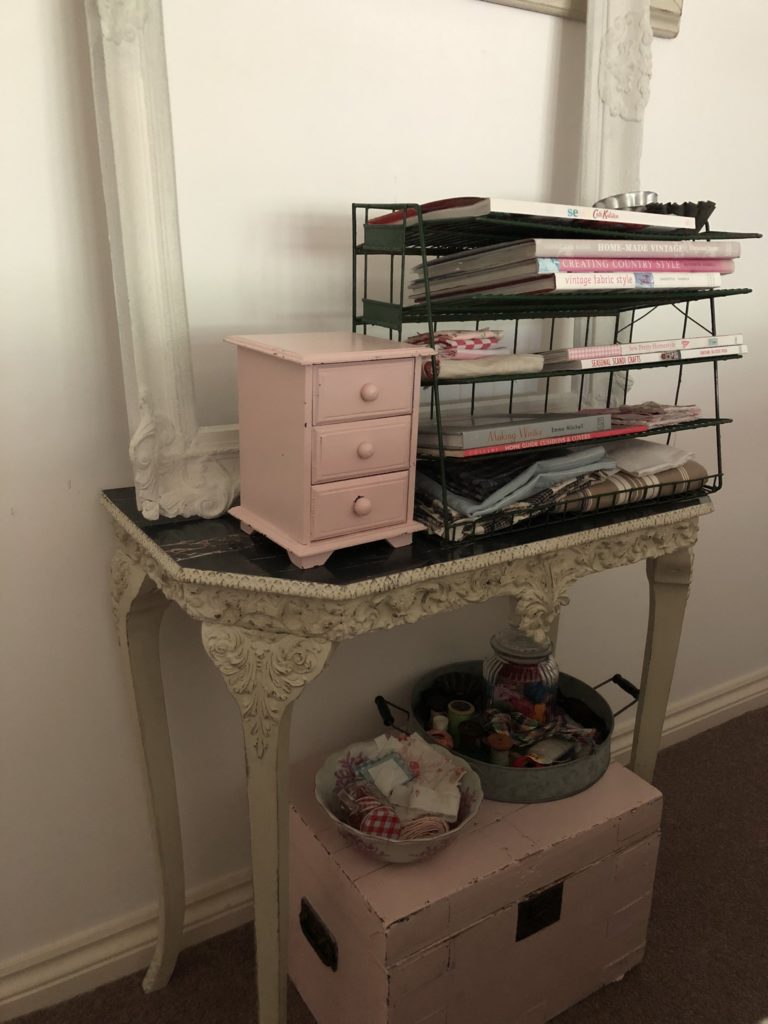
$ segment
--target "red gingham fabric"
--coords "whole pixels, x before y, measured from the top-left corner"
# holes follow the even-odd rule
[[[501,332],[493,332],[485,330],[475,332],[460,331],[435,332],[434,339],[437,346],[447,349],[480,350],[489,350],[497,347],[501,338]],[[429,344],[430,335],[425,332],[408,339],[409,344]]]
[[[359,826],[360,831],[367,834],[387,839],[399,839],[401,828],[400,820],[392,809],[384,806],[380,806],[366,813]]]
[[[448,348],[463,348],[469,350],[487,350],[496,347],[497,343],[496,339],[486,338],[462,339],[453,339],[436,335],[435,340],[436,344]]]

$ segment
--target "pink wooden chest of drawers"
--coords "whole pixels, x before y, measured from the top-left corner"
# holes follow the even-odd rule
[[[285,548],[293,562],[303,569],[322,564],[335,549],[384,538],[394,547],[409,544],[414,531],[424,528],[412,519],[418,400],[421,361],[431,350],[354,333],[320,332],[308,334],[233,336],[225,339],[238,346],[241,503],[231,510],[246,531],[257,530]]]
[[[470,830],[433,858],[411,865],[384,865],[349,845],[315,803],[313,789],[315,762],[293,768],[291,790],[289,975],[319,1024],[542,1024],[607,983],[618,980],[643,958],[660,834],[661,793],[626,769],[615,763],[593,787],[575,796],[554,803],[517,805],[484,801]]]

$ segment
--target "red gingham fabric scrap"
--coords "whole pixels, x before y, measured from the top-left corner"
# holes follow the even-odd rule
[[[386,839],[398,839],[401,831],[401,823],[398,817],[390,807],[380,806],[366,813],[359,826],[359,830],[364,833]]]
[[[457,331],[435,332],[434,339],[436,345],[449,350],[461,349],[466,350],[489,350],[497,347],[502,335],[501,331],[481,330],[477,331]],[[408,343],[415,344],[429,344],[430,337],[428,333],[424,332],[408,339]]]
[[[487,350],[496,347],[497,343],[495,339],[484,338],[464,339],[455,339],[436,336],[434,341],[438,345],[448,349]]]

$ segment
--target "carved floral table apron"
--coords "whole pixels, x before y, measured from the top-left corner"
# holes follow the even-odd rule
[[[112,562],[112,596],[118,633],[138,712],[160,878],[160,922],[157,948],[143,984],[147,992],[164,986],[171,975],[181,943],[185,898],[181,840],[175,781],[160,668],[159,629],[165,608],[173,601],[202,624],[203,645],[239,705],[244,725],[250,817],[260,1024],[284,1024],[286,1017],[287,776],[291,706],[304,687],[321,673],[336,645],[347,638],[505,595],[513,602],[513,615],[531,636],[543,640],[553,629],[570,584],[586,575],[646,559],[650,588],[650,608],[639,704],[630,766],[650,781],[658,749],[681,631],[700,516],[712,510],[707,498],[654,514],[618,514],[574,531],[573,525],[508,538],[487,538],[457,552],[418,536],[412,547],[394,550],[381,543],[338,553],[326,566],[303,572],[291,566],[283,551],[263,538],[246,538],[233,519],[146,522],[136,513],[133,488],[105,492],[102,502],[114,521],[118,547]]]

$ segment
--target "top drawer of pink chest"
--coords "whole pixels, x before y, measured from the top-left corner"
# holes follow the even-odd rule
[[[414,359],[402,359],[320,365],[313,368],[313,423],[318,424],[408,414],[412,412],[414,400]]]

